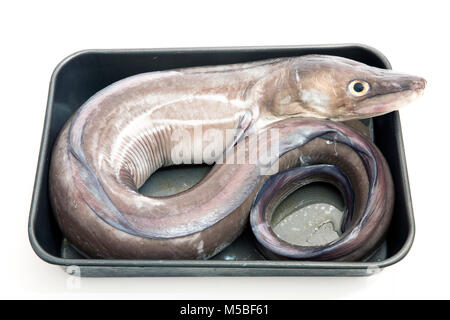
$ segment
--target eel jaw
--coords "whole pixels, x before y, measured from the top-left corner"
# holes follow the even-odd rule
[[[423,95],[424,90],[426,86],[426,80],[415,76],[412,80],[406,81],[400,84],[401,89],[396,91],[395,90],[382,94],[378,94],[367,98],[358,103],[355,109],[355,117],[364,118],[372,117],[382,115],[393,111],[398,110],[404,106],[409,104],[418,98]]]

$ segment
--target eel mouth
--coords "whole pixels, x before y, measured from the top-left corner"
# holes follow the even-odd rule
[[[383,94],[375,95],[364,100],[360,102],[358,107],[355,109],[355,113],[360,117],[372,117],[382,115],[400,109],[404,106],[409,104],[414,101],[421,96],[422,96],[427,82],[423,79],[423,81],[415,87],[410,89],[405,89],[400,91]]]

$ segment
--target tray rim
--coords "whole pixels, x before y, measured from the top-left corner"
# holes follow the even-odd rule
[[[49,135],[55,89],[56,78],[63,67],[72,60],[80,56],[88,54],[132,53],[193,52],[241,51],[283,49],[324,49],[349,48],[353,47],[369,51],[382,61],[387,69],[391,69],[391,65],[386,56],[376,49],[368,45],[357,43],[342,43],[336,44],[297,45],[279,46],[242,46],[167,48],[101,49],[84,49],[71,54],[58,63],[51,76],[43,130],[29,216],[28,230],[29,240],[34,252],[43,260],[51,264],[63,266],[96,267],[127,267],[134,268],[138,267],[165,268],[216,268],[237,269],[241,268],[276,269],[296,269],[300,270],[313,269],[360,270],[381,270],[398,262],[404,258],[412,247],[415,235],[415,227],[411,195],[400,119],[398,111],[393,112],[394,128],[397,134],[395,136],[396,142],[399,147],[396,151],[400,167],[402,182],[404,186],[408,228],[409,232],[404,244],[397,253],[385,260],[372,262],[294,261],[229,261],[207,260],[140,260],[110,259],[68,259],[55,256],[47,252],[39,243],[33,227],[37,216],[37,204],[40,193],[40,187],[44,174],[45,150],[48,144]],[[369,276],[375,272],[368,272]]]

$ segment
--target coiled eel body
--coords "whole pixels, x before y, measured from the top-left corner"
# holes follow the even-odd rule
[[[251,151],[247,143],[250,137],[262,135],[265,129],[276,129],[279,134],[279,152],[271,155],[268,163],[282,170],[298,166],[302,154],[308,154],[312,163],[328,163],[338,165],[349,178],[355,191],[355,212],[362,214],[375,189],[385,198],[372,201],[388,201],[383,211],[390,206],[388,181],[380,188],[373,181],[390,180],[387,173],[381,178],[374,176],[373,168],[381,165],[388,173],[384,160],[375,164],[367,160],[363,149],[352,150],[362,143],[342,125],[324,120],[298,119],[308,117],[337,120],[347,120],[369,117],[392,111],[419,95],[425,87],[424,79],[375,68],[340,57],[312,55],[224,66],[202,67],[141,74],[119,81],[100,91],[86,102],[63,127],[53,150],[50,171],[50,199],[57,220],[64,234],[79,250],[92,257],[112,258],[185,259],[205,259],[219,252],[238,236],[247,222],[251,205],[266,176],[261,175],[261,163],[218,163],[201,182],[185,192],[169,197],[154,198],[141,195],[137,190],[157,168],[180,163],[175,151],[187,144],[191,152],[183,155],[183,163],[214,163],[226,150],[234,150],[246,159]],[[323,142],[330,134],[341,139],[334,146]],[[370,149],[378,159],[384,159],[370,142]],[[350,134],[352,143],[343,138],[342,132]],[[205,146],[216,152],[205,152]]]
[[[339,154],[334,160],[330,159],[330,152],[321,153],[329,158],[324,161],[338,166],[324,165],[312,165],[305,167],[291,169],[270,177],[258,193],[251,211],[251,223],[253,232],[261,245],[270,254],[282,258],[309,260],[355,260],[366,257],[381,240],[390,222],[394,201],[394,191],[392,179],[387,163],[379,150],[367,139],[344,125],[317,120],[311,120],[318,127],[315,132],[331,131],[335,134],[333,141],[349,146],[352,151],[357,153],[360,161],[355,158],[347,159],[347,164],[338,164]],[[276,236],[270,227],[270,220],[276,206],[289,194],[306,184],[317,181],[331,183],[341,192],[347,205],[345,214],[346,218],[342,226],[343,234],[336,240],[322,246],[300,246],[287,243]],[[298,120],[290,119],[285,122],[295,122],[291,126],[306,125],[310,120]],[[313,156],[309,163],[321,163],[322,161]],[[349,156],[349,151],[339,150],[344,152],[345,157]],[[358,198],[355,204],[353,190]],[[315,148],[314,155],[318,154]],[[343,167],[342,171],[337,167]]]

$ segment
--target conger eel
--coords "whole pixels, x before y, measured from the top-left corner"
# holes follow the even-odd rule
[[[261,227],[267,214],[261,208],[271,208],[277,200],[269,200],[275,194],[280,200],[293,180],[297,185],[318,179],[330,180],[348,197],[345,181],[350,184],[354,193],[353,218],[348,223],[348,232],[331,244],[336,250],[319,247],[302,250],[288,245],[287,259],[352,260],[361,258],[378,241],[386,227],[379,219],[391,214],[393,201],[392,180],[385,160],[374,144],[346,126],[330,120],[342,121],[371,117],[395,110],[422,94],[426,82],[421,78],[376,68],[351,60],[335,56],[307,55],[230,65],[198,67],[139,74],[119,81],[105,88],[86,101],[63,127],[54,146],[51,162],[49,188],[51,204],[58,223],[64,234],[79,250],[91,257],[133,259],[206,259],[221,251],[239,235],[248,221],[252,204],[267,177],[261,171],[276,165],[280,171],[306,164],[317,164],[307,171],[292,169],[272,178],[275,188],[265,185],[253,207],[252,225],[257,237],[266,239],[266,246],[280,256],[285,254],[269,229]],[[137,191],[152,173],[162,167],[182,163],[203,163],[217,163],[201,182],[184,192],[169,197],[147,197]],[[253,150],[248,143],[252,137],[264,137],[269,142],[276,137],[280,152],[269,154],[267,163],[219,163],[218,159],[228,159],[231,150],[247,159]],[[276,129],[277,135],[267,133]]]

